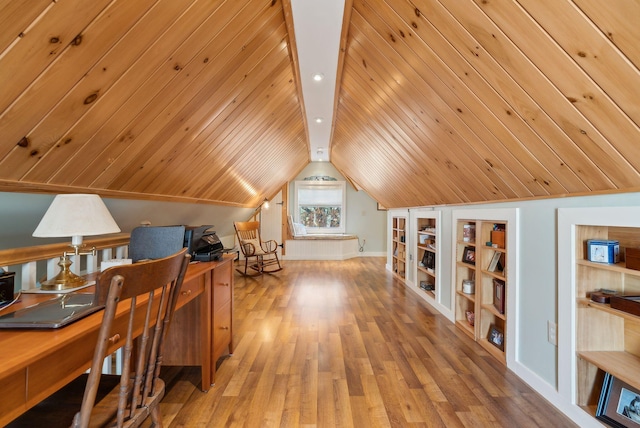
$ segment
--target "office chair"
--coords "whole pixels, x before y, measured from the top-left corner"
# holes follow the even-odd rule
[[[165,393],[165,384],[159,377],[162,355],[162,345],[172,317],[190,257],[185,248],[177,253],[162,259],[112,267],[100,273],[96,281],[96,297],[99,305],[105,305],[102,322],[91,366],[90,372],[79,377],[11,423],[8,427],[33,427],[37,426],[58,427],[77,427],[102,426],[137,427],[150,415],[155,427],[162,427],[162,418],[159,408],[159,403]],[[104,357],[113,351],[113,343],[120,343],[123,335],[124,357],[122,375],[101,375]],[[117,306],[129,308],[126,319],[114,326]],[[134,338],[137,345],[134,351]]]
[[[262,241],[259,234],[260,222],[256,221],[250,222],[234,222],[234,226],[245,261],[244,271],[237,269],[236,270],[246,276],[256,276],[265,273],[274,273],[283,270],[277,254],[277,244],[275,240]],[[246,273],[249,268],[256,272],[252,274]]]

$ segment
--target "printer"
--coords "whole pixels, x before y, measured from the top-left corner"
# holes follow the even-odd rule
[[[204,225],[200,226],[185,226],[184,245],[188,250],[192,257],[192,261],[217,261],[222,259],[224,248],[215,231],[210,230],[214,225]]]

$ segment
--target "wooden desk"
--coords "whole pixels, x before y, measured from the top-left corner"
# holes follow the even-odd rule
[[[90,367],[103,313],[99,311],[65,327],[55,330],[0,330],[0,389],[2,397],[0,401],[0,427],[5,425],[85,371]],[[165,346],[164,365],[193,365],[202,367],[202,388],[206,391],[214,383],[215,365],[217,360],[227,348],[233,353],[233,315],[233,291],[232,256],[226,256],[221,262],[201,262],[189,266]],[[6,313],[52,297],[51,295],[38,295],[30,294],[21,296],[23,301],[0,313]],[[114,322],[114,331],[125,326],[129,302],[119,305]],[[109,349],[113,352],[124,343],[116,343]]]
[[[214,382],[216,362],[227,348],[233,353],[233,319],[232,315],[233,301],[233,256],[225,256],[222,262],[197,263],[189,266],[177,305],[182,308],[174,313],[167,339],[164,345],[163,365],[198,366],[202,367],[202,390],[207,391]]]

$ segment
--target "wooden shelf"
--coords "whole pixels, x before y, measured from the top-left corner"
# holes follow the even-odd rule
[[[578,306],[594,308],[608,313],[617,316],[633,321],[640,322],[640,317],[634,315],[617,309],[611,308],[609,304],[603,303],[594,302],[588,298],[577,298],[577,302]]]
[[[457,320],[455,324],[459,328],[469,336],[473,339],[475,339],[475,331],[474,326],[472,326],[465,320]]]
[[[604,371],[609,373],[626,383],[636,388],[640,389],[640,357],[634,355],[630,353],[622,351],[583,351],[578,353],[578,357],[596,366]]]
[[[461,266],[465,266],[471,269],[475,269],[475,265],[468,263],[460,261],[457,261],[456,263]]]
[[[502,281],[506,281],[506,277],[504,276],[504,272],[493,272],[486,270],[483,269],[482,272],[485,275],[491,276],[491,277],[502,280]]]
[[[492,355],[496,358],[500,360],[504,360],[505,356],[504,355],[504,351],[501,350],[487,340],[486,338],[483,338],[477,341],[485,348],[485,349],[488,353]]]
[[[417,268],[419,271],[424,273],[429,276],[434,277],[435,277],[435,271],[430,271],[424,267],[418,266]]]
[[[499,252],[506,253],[506,249],[504,248],[488,246],[483,244],[482,247],[483,249],[495,251]]]
[[[607,271],[615,272],[620,273],[627,275],[637,276],[640,277],[640,270],[628,269],[624,262],[619,263],[615,264],[610,264],[593,262],[583,259],[579,259],[575,261],[577,265],[585,266]]]
[[[433,298],[435,298],[435,292],[430,290],[422,290],[421,288],[422,291]]]
[[[494,316],[499,319],[506,320],[506,318],[505,314],[501,314],[492,304],[482,304],[481,307],[484,310],[489,312]]]
[[[462,291],[458,290],[456,290],[456,294],[472,302],[475,302],[475,294],[471,294],[463,293]]]

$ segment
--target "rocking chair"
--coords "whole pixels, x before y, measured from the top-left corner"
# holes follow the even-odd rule
[[[274,273],[283,270],[277,254],[277,249],[278,245],[275,240],[262,241],[259,232],[260,222],[256,221],[250,222],[234,222],[234,226],[238,239],[240,248],[245,260],[244,272],[239,269],[235,270],[246,276],[256,276],[265,273]],[[256,272],[252,274],[248,273],[248,268]]]

